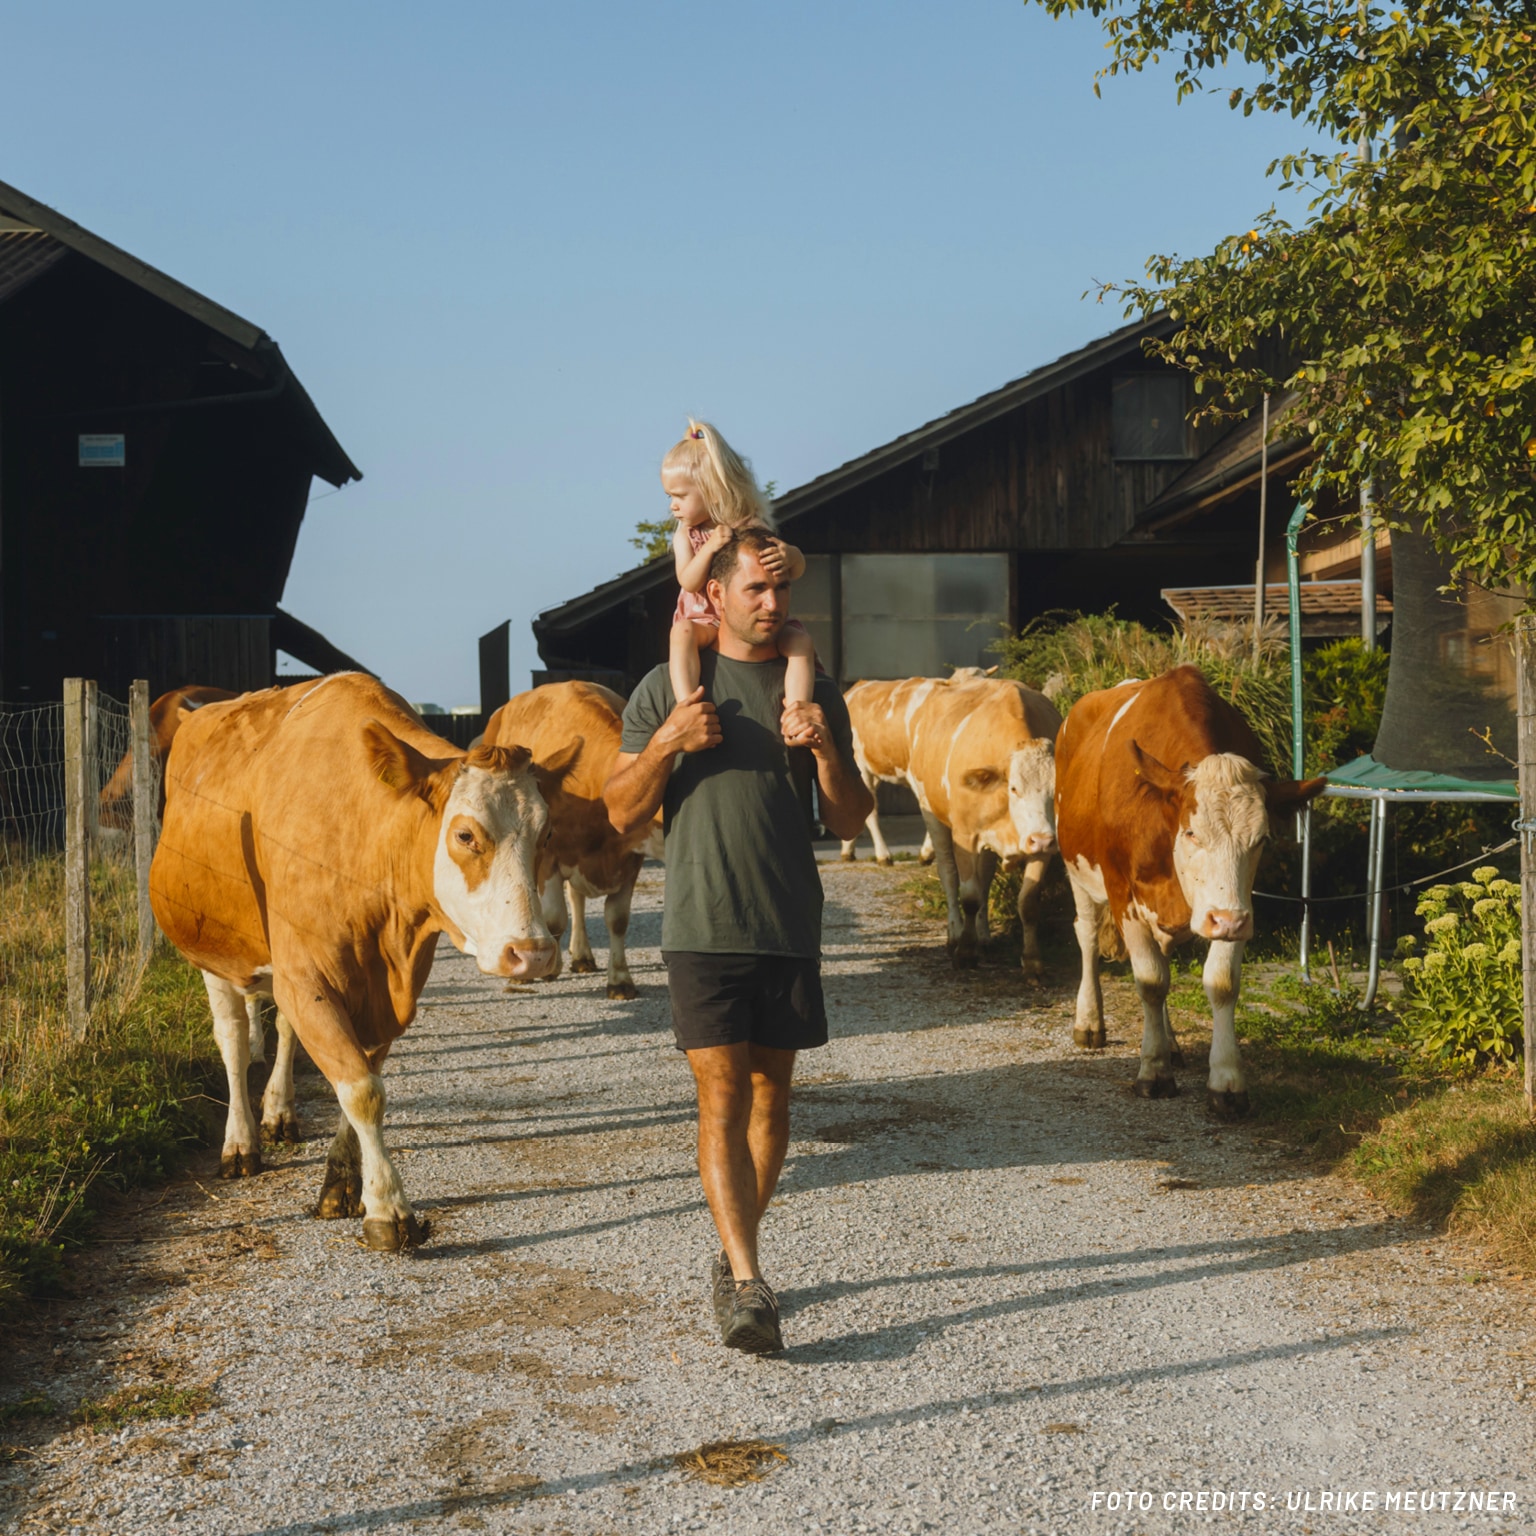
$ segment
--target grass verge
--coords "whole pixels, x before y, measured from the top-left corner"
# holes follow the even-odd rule
[[[23,1302],[61,1292],[65,1251],[85,1239],[94,1209],[107,1192],[164,1180],[191,1146],[205,1142],[208,1124],[200,1107],[222,1082],[222,1070],[207,1017],[206,997],[198,974],[173,953],[157,954],[121,1015],[94,1021],[85,1042],[74,1042],[51,995],[31,992],[22,1007],[0,973],[0,1320],[9,1318]],[[58,997],[63,991],[63,955],[56,954]]]

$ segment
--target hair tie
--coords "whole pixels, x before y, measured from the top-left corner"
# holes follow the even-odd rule
[[[695,427],[689,431],[690,438],[698,440],[704,440],[705,434],[701,427]]]

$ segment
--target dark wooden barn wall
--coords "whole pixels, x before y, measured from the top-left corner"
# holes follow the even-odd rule
[[[122,652],[121,631],[103,628],[104,615],[269,615],[282,594],[311,480],[280,401],[137,412],[129,407],[260,387],[266,383],[217,356],[206,327],[78,255],[69,256],[0,309],[0,597],[4,608],[0,695],[16,699],[55,697],[65,675],[100,676]],[[81,432],[126,434],[126,468],[81,468],[77,464],[77,437]],[[241,643],[217,649],[235,670],[207,681],[233,687],[252,674]]]

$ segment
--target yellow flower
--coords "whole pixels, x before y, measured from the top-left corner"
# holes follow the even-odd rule
[[[1499,872],[1496,866],[1481,866],[1473,871],[1473,879],[1486,886],[1498,877]]]
[[[1444,913],[1439,916],[1431,919],[1426,925],[1426,931],[1436,935],[1452,931],[1459,926],[1459,916],[1454,913]]]

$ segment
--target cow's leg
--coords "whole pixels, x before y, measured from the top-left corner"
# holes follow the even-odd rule
[[[567,923],[568,916],[565,897],[565,882],[560,870],[557,866],[551,871],[541,890],[542,915],[554,942],[555,963],[551,972],[542,979],[549,982],[559,977],[561,970],[561,957],[560,942]],[[510,980],[505,987],[506,992],[518,990],[521,984]]]
[[[957,878],[957,890],[960,912],[960,931],[952,956],[956,967],[977,965],[979,957],[979,939],[987,933],[983,913],[986,897],[987,854],[971,851],[951,838],[952,856]]]
[[[594,974],[597,968],[586,927],[586,895],[576,882],[567,882],[565,892],[570,907],[571,931],[569,950],[570,963],[569,968],[572,974]]]
[[[1106,1043],[1101,986],[1099,977],[1100,953],[1098,936],[1103,905],[1072,876],[1069,869],[1069,877],[1075,908],[1074,932],[1080,947],[1081,975],[1075,1010],[1073,1044],[1084,1048],[1101,1049]]]
[[[363,1050],[339,995],[324,980],[311,976],[303,985],[289,986],[278,970],[277,1005],[287,1014],[310,1056],[334,1088],[344,1118],[328,1155],[326,1174],[316,1212],[320,1217],[353,1214],[360,1184],[365,1245],[379,1250],[395,1250],[422,1242],[428,1234],[428,1224],[417,1217],[406,1196],[399,1175],[385,1148],[382,1131],[386,1092],[378,1070],[388,1049]]]
[[[978,943],[984,947],[991,939],[989,903],[991,885],[995,877],[998,861],[997,855],[987,850],[980,850],[975,856],[974,881],[978,894],[978,903],[976,915],[976,928]]]
[[[611,1000],[632,1000],[638,995],[628,967],[626,945],[634,887],[643,862],[637,855],[619,888],[605,898],[604,915],[609,941],[607,997]]]
[[[249,995],[244,998],[248,1024],[249,1059],[252,1064],[262,1064],[266,1063],[265,1044],[265,1032],[263,1014],[263,999],[257,995]]]
[[[269,1142],[285,1141],[293,1144],[299,1140],[293,1081],[296,1040],[291,1024],[279,1009],[276,1013],[277,1045],[276,1054],[263,1096],[261,1129],[263,1137]]]
[[[927,833],[918,853],[919,862],[924,865],[929,865],[934,862],[936,855],[935,847],[931,833]]]
[[[953,962],[957,968],[976,964],[973,932],[969,952],[963,949],[961,942],[965,927],[961,911],[959,886],[960,880],[953,841],[949,830],[925,809],[923,815],[936,851],[936,864],[947,907],[947,946]]]
[[[231,983],[206,971],[202,973],[213,1019],[214,1032],[226,1070],[229,1098],[226,1133],[220,1160],[220,1177],[227,1179],[250,1176],[261,1171],[258,1128],[250,1105],[247,1083],[249,1061],[250,1029],[243,994]]]
[[[1038,934],[1038,923],[1043,883],[1050,861],[1048,857],[1043,859],[1031,859],[1026,862],[1021,873],[1017,905],[1022,937],[1021,965],[1025,976],[1032,979],[1041,977],[1044,973]]]
[[[1248,1113],[1249,1099],[1235,1032],[1235,1011],[1239,991],[1244,942],[1211,941],[1203,974],[1204,986],[1212,1012],[1213,1030],[1209,1061],[1208,1100],[1210,1109],[1223,1118],[1238,1118]]]
[[[1153,1098],[1171,1096],[1178,1092],[1172,1066],[1172,1037],[1167,1025],[1166,1001],[1170,980],[1169,965],[1166,957],[1147,926],[1126,916],[1122,924],[1122,930],[1143,1008],[1144,1018],[1141,1067],[1134,1086],[1138,1096]]]
[[[893,862],[889,848],[883,837],[879,821],[877,803],[871,810],[866,820],[866,827],[870,834],[877,864],[888,866]],[[860,777],[873,798],[878,796],[879,780],[868,769],[860,768]],[[841,858],[846,861],[854,861],[857,837],[843,842],[841,846]]]

